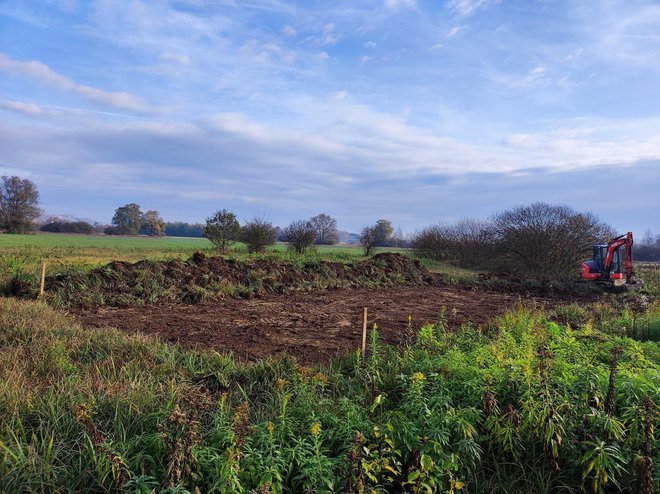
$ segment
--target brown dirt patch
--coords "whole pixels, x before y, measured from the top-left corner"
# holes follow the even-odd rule
[[[397,344],[410,316],[415,330],[426,322],[436,322],[442,307],[447,307],[446,317],[450,328],[457,329],[463,323],[482,324],[515,305],[521,300],[521,295],[493,292],[478,288],[430,286],[409,286],[389,288],[324,290],[283,294],[270,294],[250,300],[227,298],[195,304],[160,304],[125,308],[102,307],[87,311],[77,310],[72,312],[83,325],[89,327],[115,327],[128,332],[140,332],[157,336],[166,341],[178,343],[185,347],[193,347],[233,352],[240,359],[252,360],[285,352],[293,356],[302,364],[312,364],[355,349],[360,345],[362,308],[369,307],[369,327],[376,323],[380,330],[380,340],[386,343]],[[526,303],[554,305],[550,299],[528,297],[523,299]]]

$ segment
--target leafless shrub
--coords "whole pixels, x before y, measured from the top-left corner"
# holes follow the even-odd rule
[[[518,206],[496,214],[493,218],[493,230],[499,255],[508,271],[539,275],[569,275],[575,273],[581,260],[590,254],[592,245],[604,241],[614,236],[613,230],[591,213],[580,213],[566,206],[558,206],[545,203],[535,203],[525,206]]]
[[[489,223],[477,220],[462,220],[453,225],[434,225],[419,232],[413,237],[412,246],[420,256],[442,261],[451,261],[465,267],[478,267],[487,264],[491,261],[494,251],[493,231]]]
[[[316,233],[315,243],[323,245],[332,245],[337,243],[339,239],[337,228],[337,223],[335,219],[327,214],[322,213],[311,218],[310,222]]]
[[[379,240],[379,230],[377,226],[368,226],[363,228],[360,234],[359,239],[360,243],[363,248],[365,256],[369,256],[377,245]]]
[[[260,217],[255,217],[244,225],[241,229],[241,240],[247,244],[249,253],[263,252],[267,246],[275,243],[277,233],[275,227],[265,219]]]
[[[289,243],[289,249],[300,255],[304,254],[306,250],[312,247],[317,235],[316,230],[310,221],[299,220],[293,222],[283,230],[282,234],[285,241]]]

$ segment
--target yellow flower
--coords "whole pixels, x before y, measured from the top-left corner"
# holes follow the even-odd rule
[[[265,427],[266,427],[266,430],[270,433],[272,433],[274,429],[274,424],[270,421],[268,421]]]
[[[420,372],[415,372],[411,377],[413,383],[418,383],[426,380],[426,378],[424,374]]]
[[[278,378],[275,383],[276,388],[281,391],[289,384],[289,381],[288,381],[284,379]]]
[[[317,421],[313,423],[310,429],[310,433],[315,437],[318,437],[321,431],[321,426],[320,422]]]
[[[328,383],[328,380],[326,376],[322,373],[318,372],[313,377],[314,381],[320,384],[324,385]]]
[[[308,367],[297,365],[296,370],[298,374],[301,378],[305,379],[310,377],[312,372],[312,369]]]

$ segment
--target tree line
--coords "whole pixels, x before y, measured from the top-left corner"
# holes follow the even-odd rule
[[[406,240],[400,231],[395,235],[391,221],[383,218],[364,228],[354,238],[363,247],[365,255],[370,255],[375,248],[388,246],[411,247],[421,257],[450,262],[466,268],[479,268],[540,275],[563,275],[574,272],[578,264],[590,254],[592,244],[605,243],[617,233],[592,213],[579,212],[569,207],[538,202],[508,209],[495,214],[487,220],[466,219],[450,224],[430,225]],[[336,220],[325,212],[308,219],[295,220],[282,229],[262,217],[255,217],[241,225],[234,213],[225,209],[218,210],[203,223],[165,222],[157,210],[142,211],[139,204],[130,203],[116,209],[110,226],[103,227],[103,233],[110,235],[133,235],[206,237],[223,253],[235,242],[244,242],[250,252],[261,252],[277,241],[287,242],[291,251],[302,254],[318,245],[331,245],[347,239],[348,233],[338,231]],[[34,182],[15,176],[2,176],[0,183],[0,229],[8,233],[22,233],[31,229],[42,212],[39,208],[39,194]],[[635,259],[645,261],[660,261],[660,236],[647,231],[635,247]],[[86,222],[54,219],[41,226],[42,231],[68,233],[93,233],[99,229]]]

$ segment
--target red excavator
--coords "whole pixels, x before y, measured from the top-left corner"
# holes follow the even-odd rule
[[[593,246],[593,258],[582,263],[581,266],[581,277],[584,279],[596,281],[596,282],[626,289],[633,289],[641,287],[642,283],[635,278],[632,255],[633,239],[632,231],[612,239],[606,244],[598,244]]]

